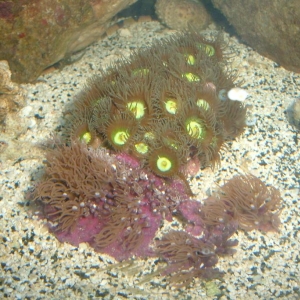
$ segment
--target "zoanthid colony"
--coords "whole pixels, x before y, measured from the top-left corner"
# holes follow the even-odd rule
[[[229,90],[234,87],[235,73],[231,71],[225,61],[221,45],[217,42],[209,42],[197,33],[185,33],[178,36],[156,42],[151,48],[143,49],[134,52],[129,59],[124,59],[118,62],[100,75],[92,78],[77,99],[72,110],[73,119],[71,120],[67,134],[69,142],[79,140],[94,148],[101,146],[109,149],[114,152],[125,152],[137,158],[141,164],[146,166],[159,176],[170,178],[180,173],[185,173],[187,162],[191,160],[199,160],[201,167],[212,166],[220,161],[220,152],[226,141],[234,139],[244,130],[246,109],[242,102],[219,99],[218,95],[220,90]]]
[[[226,143],[242,134],[245,124],[246,108],[242,102],[229,100],[226,93],[237,85],[235,72],[230,70],[220,37],[213,41],[208,41],[195,32],[187,32],[155,42],[150,48],[137,50],[128,58],[124,58],[97,76],[90,79],[71,107],[71,118],[67,124],[63,140],[54,143],[54,147],[48,150],[45,176],[35,188],[33,198],[40,215],[48,220],[50,229],[61,242],[66,241],[76,246],[82,242],[87,242],[97,251],[108,254],[119,260],[127,259],[134,255],[138,257],[158,256],[167,261],[168,265],[163,272],[177,286],[188,285],[194,277],[214,278],[222,275],[214,267],[220,255],[233,255],[237,240],[229,240],[238,227],[248,230],[257,229],[270,230],[279,226],[279,203],[281,199],[279,193],[268,190],[256,177],[238,177],[224,186],[219,198],[207,198],[205,206],[192,199],[186,176],[208,166],[212,167],[220,163],[222,150]],[[163,220],[171,221],[174,216],[186,221],[186,232],[172,231],[154,244],[153,240]]]

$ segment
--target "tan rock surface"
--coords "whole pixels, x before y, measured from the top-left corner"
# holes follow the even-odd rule
[[[244,41],[262,55],[267,57],[273,60],[287,69],[296,72],[300,72],[300,9],[299,0],[291,0],[287,1],[277,0],[253,0],[249,1],[239,0],[212,0],[213,4],[223,13]]]
[[[20,86],[16,84],[11,81],[11,73],[7,61],[0,61],[0,125],[5,122],[6,116],[9,112],[15,111],[19,108],[23,106],[25,101],[25,92]]]
[[[136,0],[93,0],[88,1],[80,0],[50,0],[28,0],[26,1],[6,1],[0,3],[0,29],[1,33],[0,42],[0,58],[8,61],[12,74],[12,80],[18,82],[30,82],[36,79],[45,68],[55,63],[64,58],[68,58],[70,54],[81,49],[94,42],[102,36],[110,24],[109,20],[120,11],[136,1]]]
[[[194,29],[199,30],[205,29],[211,20],[210,16],[202,2],[196,2],[192,0],[158,0],[156,3],[156,11],[157,15],[161,21],[171,29],[182,30],[187,29],[190,27],[196,28]]]

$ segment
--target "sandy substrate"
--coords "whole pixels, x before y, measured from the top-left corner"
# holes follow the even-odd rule
[[[77,248],[67,244],[60,244],[45,228],[42,221],[31,216],[28,212],[28,202],[25,198],[25,192],[42,176],[44,153],[38,146],[44,142],[53,131],[59,132],[63,123],[63,109],[83,87],[86,79],[123,55],[128,55],[131,49],[141,46],[149,46],[154,38],[166,36],[174,32],[166,29],[156,22],[134,24],[127,29],[121,29],[113,35],[88,48],[81,59],[71,65],[40,77],[38,83],[23,85],[27,92],[27,105],[17,114],[9,116],[5,133],[1,133],[1,141],[5,141],[8,145],[0,155],[0,264],[0,299],[93,299],[97,298],[110,299],[215,299],[218,292],[221,299],[300,299],[300,270],[299,266],[300,228],[299,176],[300,172],[300,154],[295,132],[287,122],[284,111],[292,100],[300,96],[300,75],[284,70],[239,42],[235,37],[224,36],[237,55],[233,60],[233,64],[238,70],[244,82],[243,86],[250,94],[247,104],[252,105],[248,121],[256,119],[255,126],[249,126],[238,140],[234,141],[228,151],[223,153],[221,168],[214,171],[207,169],[191,181],[191,187],[200,199],[205,198],[209,192],[239,172],[251,172],[269,185],[273,185],[280,190],[283,198],[282,224],[279,233],[270,233],[266,235],[256,231],[245,233],[240,231],[235,235],[239,242],[235,256],[221,259],[218,267],[226,273],[222,282],[217,280],[206,284],[197,278],[191,288],[180,290],[174,290],[159,276],[151,278],[144,277],[157,269],[160,264],[157,259],[141,260],[133,260],[131,264],[122,264],[112,268],[113,258],[94,252],[86,243]],[[175,221],[174,224],[164,224],[177,229],[178,225]]]

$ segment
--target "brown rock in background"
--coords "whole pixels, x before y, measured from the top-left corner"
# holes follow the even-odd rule
[[[211,21],[211,17],[207,11],[205,5],[200,1],[196,2],[192,0],[157,0],[156,5],[156,13],[159,19],[166,25],[171,29],[180,30],[187,30],[190,26],[196,30],[201,30],[207,27]]]
[[[4,124],[7,114],[11,112],[16,111],[20,108],[24,106],[26,93],[20,86],[16,84],[11,81],[11,73],[7,61],[0,61],[0,126]],[[0,149],[1,147],[1,141],[0,143]]]
[[[253,0],[249,1],[241,0],[211,0],[216,8],[218,8],[225,16],[245,42],[261,54],[273,60],[287,69],[296,72],[300,72],[300,4],[299,0]]]
[[[110,24],[111,18],[125,8],[137,0],[20,0],[16,1],[0,1],[0,60],[8,60],[12,74],[12,80],[18,82],[29,82],[35,80],[44,69],[49,66],[68,56],[72,53],[82,49],[95,41],[101,37]]]

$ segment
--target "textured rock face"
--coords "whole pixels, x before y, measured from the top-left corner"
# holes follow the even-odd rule
[[[5,121],[7,114],[13,111],[17,110],[24,105],[25,99],[25,91],[19,86],[11,81],[11,73],[8,65],[6,61],[0,61],[0,125],[2,125]]]
[[[239,35],[252,47],[261,54],[272,59],[287,69],[300,73],[300,9],[299,0],[291,0],[287,1],[275,0],[254,0],[250,1],[236,0],[212,0],[215,7],[221,10],[228,20],[234,27]]]
[[[172,29],[181,30],[188,29],[190,25],[197,30],[201,30],[205,28],[211,20],[210,16],[207,11],[204,5],[200,2],[196,2],[192,0],[157,0],[156,5],[156,11],[157,15],[162,22],[166,25]]]
[[[8,1],[0,3],[0,30],[1,34],[0,43],[0,58],[8,61],[11,69],[13,81],[22,82],[32,81],[37,78],[42,71],[47,67],[66,57],[71,53],[80,50],[100,38],[109,25],[110,19],[120,11],[135,2],[136,0],[93,0],[88,1],[80,0],[23,0],[21,1]]]

